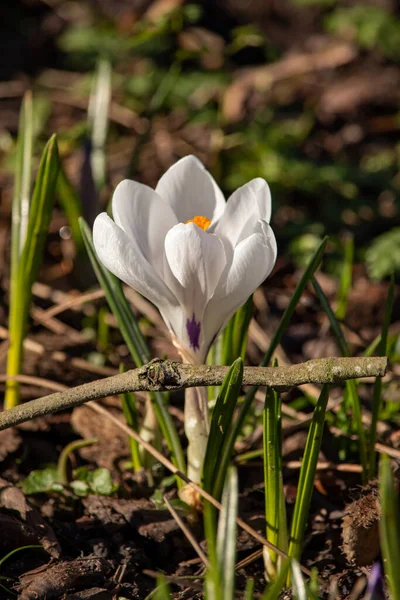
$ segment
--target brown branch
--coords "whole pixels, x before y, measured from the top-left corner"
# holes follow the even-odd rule
[[[143,367],[67,390],[36,399],[8,410],[0,414],[0,430],[10,427],[37,417],[71,408],[92,400],[127,392],[152,391],[174,391],[190,387],[221,385],[229,367],[204,365],[196,366],[165,360],[155,359]],[[383,377],[386,371],[387,357],[376,357],[372,358],[330,358],[314,360],[288,367],[244,367],[243,386],[270,386],[276,389],[288,389],[307,383],[337,383],[349,379],[368,377]]]

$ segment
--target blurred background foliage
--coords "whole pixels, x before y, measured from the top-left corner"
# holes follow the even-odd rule
[[[7,169],[0,173],[4,199],[9,200],[18,111],[22,95],[28,87],[34,88],[36,140],[38,149],[52,130],[59,135],[61,156],[70,180],[79,187],[86,218],[108,203],[114,186],[126,175],[153,186],[170,163],[192,152],[207,164],[227,194],[254,177],[263,176],[271,186],[273,197],[273,220],[281,255],[289,253],[297,267],[305,264],[326,233],[331,237],[327,267],[335,275],[342,263],[346,238],[350,232],[355,238],[355,262],[365,262],[370,276],[379,280],[400,269],[400,145],[398,138],[400,126],[400,13],[395,0],[286,0],[279,2],[272,0],[212,0],[195,3],[178,0],[21,0],[1,8],[0,57],[0,149]],[[102,125],[107,141],[106,164],[94,186],[85,180],[88,140],[96,144],[96,127],[86,113],[96,71],[98,85],[103,85],[109,120]]]

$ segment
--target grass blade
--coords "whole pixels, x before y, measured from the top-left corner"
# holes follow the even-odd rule
[[[95,251],[90,230],[85,221],[80,218],[80,224],[85,245],[94,270],[100,284],[103,289],[110,308],[117,320],[122,335],[137,366],[140,366],[149,361],[151,357],[149,350],[122,290],[119,280],[104,267],[99,260]],[[186,472],[185,460],[179,437],[165,402],[165,394],[155,392],[150,394],[160,427],[171,454],[171,459],[181,472]],[[179,487],[183,485],[179,477],[177,479]]]
[[[296,559],[292,559],[291,564],[291,573],[293,592],[293,598],[296,600],[308,600],[308,596],[305,581],[298,562]]]
[[[61,163],[57,184],[57,196],[67,218],[72,234],[76,246],[77,254],[82,254],[85,248],[84,242],[79,224],[79,218],[83,216],[83,212],[81,200],[77,192],[67,176],[64,168]]]
[[[246,351],[248,335],[248,330],[253,311],[253,301],[251,296],[244,305],[238,309],[227,325],[222,335],[223,339],[222,344],[222,360],[221,364],[226,365],[231,365],[239,356],[244,360]]]
[[[102,188],[106,181],[106,168],[105,145],[107,136],[108,124],[108,113],[111,96],[111,66],[109,62],[103,59],[98,62],[92,93],[89,100],[88,117],[91,134],[91,164],[94,181],[98,190]]]
[[[266,587],[262,596],[262,600],[278,600],[286,587],[286,581],[288,576],[290,565],[290,560],[286,559],[282,566],[278,576],[275,581]]]
[[[44,246],[52,213],[57,180],[59,169],[59,159],[57,143],[55,134],[48,141],[43,153],[37,176],[31,204],[30,215],[28,223],[26,239],[21,256],[19,273],[22,280],[26,280],[29,287],[28,295],[30,299],[30,290],[37,277],[41,265]]]
[[[281,338],[295,310],[297,304],[304,290],[321,261],[329,237],[325,237],[314,253],[295,290],[290,302],[283,315],[276,331],[271,341],[270,346],[262,361],[261,366],[267,366],[270,362],[277,346],[279,345]],[[236,420],[232,427],[231,433],[229,439],[223,449],[223,453],[221,458],[221,462],[229,462],[230,455],[235,442],[241,431],[245,418],[254,398],[258,387],[253,387],[246,395]]]
[[[350,353],[348,345],[346,340],[344,336],[340,325],[330,305],[329,301],[315,277],[312,277],[312,282],[318,299],[320,303],[330,322],[330,326],[338,344],[342,354],[345,357],[349,357]]]
[[[20,257],[25,242],[29,215],[30,194],[31,190],[32,172],[33,136],[33,111],[32,94],[28,90],[23,100],[20,113],[19,124],[19,131],[17,144],[14,190],[12,206],[11,261],[11,268],[12,272],[16,273]]]
[[[238,480],[236,468],[231,467],[228,472],[222,498],[222,509],[219,520],[217,538],[217,554],[223,587],[222,594],[222,600],[231,600],[234,598],[236,545],[237,527],[236,520],[238,509]]]
[[[382,378],[376,378],[374,382],[372,404],[372,411],[369,440],[369,479],[373,478],[375,474],[376,464],[375,441],[376,443],[377,425],[381,405],[382,395]],[[387,353],[387,347],[388,331],[392,313],[394,297],[394,276],[392,275],[389,286],[387,299],[386,302],[381,334],[381,339],[377,351],[378,356],[385,356]]]
[[[361,405],[357,389],[357,380],[347,380],[346,387],[348,397],[352,410],[356,429],[359,440],[360,461],[363,469],[362,477],[365,483],[368,476],[368,457],[366,436],[362,420],[362,414]],[[312,281],[316,294],[321,305],[329,320],[330,325],[343,356],[348,357],[350,356],[349,348],[344,336],[340,325],[333,311],[325,294],[316,279],[313,276]]]
[[[255,582],[253,578],[249,578],[246,583],[246,586],[244,594],[244,600],[253,600]]]
[[[399,508],[398,498],[395,488],[394,479],[389,457],[386,454],[381,456],[379,471],[379,481],[380,499],[382,510],[382,515],[379,525],[381,548],[385,573],[391,595],[392,600],[400,600],[400,571],[398,565],[398,561],[400,554],[400,531]]]
[[[263,417],[263,442],[264,464],[265,506],[266,530],[266,539],[286,553],[287,549],[287,522],[282,474],[281,433],[280,394],[267,387]],[[272,581],[276,578],[278,558],[275,552],[264,546],[263,553],[265,566],[267,574]]]
[[[120,395],[123,412],[125,420],[128,426],[137,431],[139,430],[138,423],[138,416],[135,397],[134,393],[127,392]],[[129,436],[129,442],[134,473],[139,473],[143,468],[141,460],[138,442],[133,437]],[[125,372],[124,364],[120,364],[120,372]]]
[[[229,370],[225,378],[213,412],[210,426],[210,430],[204,462],[203,479],[203,485],[204,489],[212,494],[215,498],[219,499],[223,488],[233,446],[229,446],[230,433],[234,410],[239,396],[243,374],[243,361],[239,357],[233,364]],[[224,454],[225,460],[221,460],[221,456],[224,449]]]
[[[156,582],[156,589],[152,592],[151,597],[154,600],[172,600],[172,595],[169,586],[165,579],[162,575],[158,575]]]
[[[360,402],[357,389],[357,384],[355,380],[348,380],[346,384],[347,395],[352,409],[357,432],[359,439],[360,459],[363,469],[363,475],[364,482],[367,478],[368,464],[367,444],[364,427],[362,421],[362,414]],[[333,311],[325,294],[316,279],[313,277],[312,281],[317,296],[325,313],[329,319],[330,325],[343,356],[349,357],[350,353],[348,345],[343,333],[340,325]]]
[[[302,548],[302,543],[308,517],[317,464],[322,438],[325,420],[325,415],[328,398],[328,386],[324,385],[314,410],[313,416],[308,435],[299,476],[298,489],[291,526],[289,549],[288,553],[290,557],[300,560]]]
[[[32,286],[36,279],[42,262],[44,246],[52,213],[57,178],[59,166],[59,160],[56,136],[52,135],[43,152],[34,189],[27,229],[26,238],[16,271],[13,275],[13,282],[10,292],[10,311],[9,326],[10,346],[8,354],[7,371],[8,376],[15,376],[20,372],[23,355],[23,343],[27,323],[32,292]],[[8,381],[6,387],[5,408],[11,408],[19,403],[19,384],[14,381]]]
[[[342,272],[340,278],[337,300],[336,316],[339,320],[343,320],[346,316],[349,292],[352,284],[352,271],[354,256],[354,240],[353,236],[348,236],[345,241],[344,246],[344,260]]]

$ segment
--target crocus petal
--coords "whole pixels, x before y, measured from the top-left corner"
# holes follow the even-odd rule
[[[204,318],[206,332],[205,337],[211,342],[233,314],[247,299],[271,272],[275,263],[277,252],[276,241],[272,229],[266,221],[259,221],[254,233],[239,243],[234,250],[232,263],[226,269],[220,280],[213,297],[208,304]]]
[[[230,246],[233,248],[244,239],[250,235],[254,230],[255,223],[259,220],[269,222],[271,214],[271,197],[269,188],[265,180],[260,178],[256,178],[236,190],[230,197],[227,202],[226,208],[219,220],[211,225],[210,230],[224,240],[229,242]]]
[[[177,219],[171,208],[154,190],[147,186],[131,180],[124,180],[116,187],[112,201],[112,210],[115,223],[125,232],[130,239],[135,241],[145,259],[153,266],[160,276],[163,276],[164,258],[164,242],[166,234],[177,223]]]
[[[183,158],[169,168],[159,181],[155,191],[164,199],[168,201],[177,217],[178,221],[184,223],[196,216],[201,215],[206,217],[212,221],[216,219],[223,213],[226,203],[223,194],[213,178],[198,159],[192,155]]]
[[[181,305],[184,318],[172,324],[175,335],[194,352],[202,352],[204,345],[204,332],[203,315],[207,304],[214,292],[226,265],[226,258],[223,243],[215,235],[207,233],[193,223],[186,224],[178,224],[169,231],[165,239],[165,253],[171,272],[169,277],[166,281]]]
[[[166,304],[174,307],[178,305],[177,299],[161,278],[143,256],[134,240],[131,240],[128,236],[106,213],[102,213],[96,218],[93,229],[93,240],[97,255],[106,268],[128,285],[135,289],[162,310]]]

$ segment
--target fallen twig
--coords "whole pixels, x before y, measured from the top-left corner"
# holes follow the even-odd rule
[[[229,367],[222,366],[194,365],[184,364],[168,360],[155,359],[142,367],[120,374],[36,399],[8,410],[0,414],[0,430],[48,414],[78,406],[92,400],[128,392],[159,391],[165,390],[174,391],[190,387],[221,385]],[[368,377],[383,377],[386,371],[387,357],[378,357],[362,358],[330,358],[313,360],[288,367],[244,367],[243,386],[270,386],[276,389],[284,390],[307,383],[336,383],[350,379]]]

